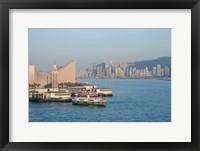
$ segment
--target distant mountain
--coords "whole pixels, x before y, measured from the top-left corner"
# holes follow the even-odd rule
[[[160,64],[162,68],[164,67],[168,67],[170,70],[171,72],[171,57],[169,56],[163,56],[165,57],[160,57],[156,59],[151,60],[137,61],[133,63],[135,64],[137,69],[143,69],[147,67],[148,67],[149,70],[153,70],[151,69],[155,66],[156,68],[157,64]]]

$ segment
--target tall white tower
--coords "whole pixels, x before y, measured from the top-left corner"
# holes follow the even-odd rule
[[[58,75],[57,66],[55,65],[53,66],[52,77],[52,88],[58,88]]]

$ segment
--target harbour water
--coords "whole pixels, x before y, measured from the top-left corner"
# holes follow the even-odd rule
[[[113,97],[106,98],[108,101],[106,107],[92,106],[85,106],[73,105],[72,103],[56,102],[43,102],[29,102],[29,122],[171,122],[171,81],[160,80],[154,79],[79,79],[79,81],[84,82],[88,82],[92,85],[95,85],[100,88],[112,88],[113,93]]]

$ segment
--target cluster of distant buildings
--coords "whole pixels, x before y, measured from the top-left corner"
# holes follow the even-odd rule
[[[80,78],[123,78],[141,78],[160,77],[171,77],[170,69],[167,67],[163,67],[159,64],[151,69],[151,70],[147,67],[143,69],[137,69],[136,65],[132,63],[117,63],[112,61],[108,64],[104,63],[96,64],[98,65],[94,64],[90,67],[84,70],[79,70],[77,74],[77,77]]]
[[[51,83],[52,84],[52,88],[57,88],[59,83],[65,83],[69,82],[74,83],[76,82],[76,63],[75,61],[71,61],[71,62],[65,65],[66,66],[61,66],[53,65],[53,68],[51,72],[43,72],[37,71],[37,68],[33,65],[29,65],[29,86],[32,85],[36,84],[42,86],[44,86]]]
[[[51,72],[39,72],[34,65],[29,65],[29,101],[56,102],[68,102],[72,101],[72,96],[85,97],[89,96],[88,95],[97,97],[97,96],[101,95],[106,96],[112,96],[112,89],[104,88],[97,88],[96,86],[90,85],[88,84],[90,83],[81,83],[84,85],[76,85],[76,62],[75,61],[71,61],[71,62],[67,64],[64,66],[58,66],[54,64]],[[68,86],[64,86],[67,82]],[[75,85],[70,86],[71,83]],[[46,86],[49,85],[48,87]]]

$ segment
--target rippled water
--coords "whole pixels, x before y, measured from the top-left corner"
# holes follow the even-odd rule
[[[99,87],[105,87],[112,88],[113,92],[113,97],[107,98],[108,102],[106,107],[90,106],[84,106],[72,105],[72,103],[65,103],[59,102],[45,103],[29,102],[29,121],[32,122],[171,122],[171,82],[162,80],[152,79],[84,79],[86,80],[81,79],[80,81],[90,82],[90,84],[96,85]]]

